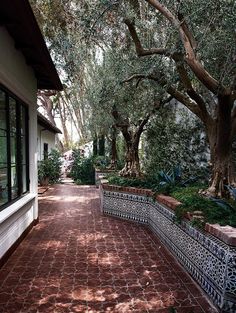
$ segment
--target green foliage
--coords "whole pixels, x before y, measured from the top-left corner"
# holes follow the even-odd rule
[[[124,166],[125,164],[125,153],[126,149],[125,142],[123,138],[124,137],[120,135],[120,136],[117,137],[117,151],[118,157],[117,168],[121,170]]]
[[[167,107],[159,111],[147,133],[146,156],[144,164],[146,172],[149,173],[158,172],[164,169],[165,170],[176,167],[180,164],[183,172],[188,176],[199,176],[204,173],[204,177],[206,175],[208,154],[207,146],[203,128],[200,122],[181,107],[176,107],[175,111],[169,107]]]
[[[128,186],[144,188],[148,188],[157,193],[161,193],[169,195],[171,191],[180,186],[185,187],[192,184],[198,180],[198,177],[191,177],[187,179],[182,173],[179,166],[172,169],[167,173],[163,171],[157,172],[150,175],[146,175],[140,178],[130,178],[118,176],[108,176],[109,183],[124,186]]]
[[[119,176],[115,176],[111,175],[113,176],[108,176],[107,178],[110,184],[122,186],[126,186],[142,188],[149,188],[151,187],[151,183],[144,179],[140,178],[128,178]]]
[[[236,226],[236,204],[235,202],[229,206],[220,206],[209,198],[204,197],[198,193],[200,188],[207,187],[205,186],[195,186],[191,187],[181,188],[177,188],[169,194],[183,204],[179,206],[175,209],[175,212],[178,220],[181,220],[186,212],[202,211],[204,218],[205,222],[214,223],[218,223],[221,225],[225,225]]]
[[[54,1],[30,0],[54,57],[57,67],[63,75],[63,81],[71,91],[68,95],[70,104],[73,108],[72,115],[77,116],[80,111],[86,112],[86,128],[92,133],[106,133],[113,122],[110,112],[114,104],[118,107],[120,113],[130,121],[131,129],[135,127],[143,116],[151,111],[153,101],[161,99],[170,86],[189,98],[174,61],[167,56],[185,52],[179,36],[179,31],[161,14],[143,1],[120,1],[98,0],[90,2],[82,0]],[[234,88],[233,84],[236,70],[235,61],[235,22],[235,1],[227,1],[204,0],[188,1],[164,0],[162,2],[175,16],[183,15],[183,19],[196,41],[196,47],[195,52],[199,61],[209,73],[213,77],[219,81],[219,85]],[[171,110],[166,111],[155,119],[152,128],[148,133],[145,160],[145,167],[148,174],[172,167],[181,163],[184,171],[196,175],[206,168],[207,158],[205,139],[202,125],[191,117],[177,119]],[[199,80],[184,60],[186,72],[197,95],[204,100],[208,113],[215,119],[214,109],[217,105],[216,97]],[[137,58],[135,48],[127,28],[123,22],[125,17],[134,21],[141,44],[146,50],[155,47],[164,47],[168,52],[165,56],[153,55],[143,58]],[[121,82],[136,73],[140,73],[144,75],[153,74],[163,80],[162,88],[156,83],[139,80],[125,84]],[[194,114],[200,110],[193,100]]]
[[[84,184],[91,185],[95,184],[95,175],[93,162],[93,158],[91,157],[87,158],[81,157],[80,152],[79,150],[74,150],[73,153],[73,159],[74,159],[71,170],[70,175],[74,180],[77,184]]]
[[[93,158],[93,163],[95,167],[95,168],[102,169],[106,169],[108,167],[109,163],[108,159],[104,156],[97,156]]]
[[[117,176],[111,175],[107,177],[107,178],[110,184],[118,185],[123,186],[129,186],[133,187],[150,189],[156,192],[160,190],[160,187],[159,182],[160,184],[159,175],[145,176],[141,178],[132,178]]]
[[[200,178],[197,176],[192,176],[188,177],[184,176],[180,166],[178,165],[173,168],[167,172],[166,172],[162,170],[158,172],[159,182],[159,187],[158,191],[165,194],[169,195],[172,190],[179,186],[184,187],[188,186],[196,182]]]
[[[183,203],[175,209],[176,219],[179,223],[182,220],[187,212],[201,211],[203,212],[204,222],[202,223],[197,220],[193,220],[192,223],[195,226],[199,227],[203,227],[205,222],[214,223],[218,223],[221,225],[225,225],[236,226],[236,202],[231,202],[226,207],[221,207],[216,203],[209,198],[207,198],[199,194],[199,190],[207,188],[206,185],[200,184],[194,184],[185,187],[176,185],[167,185],[165,189],[159,186],[160,180],[158,175],[151,177],[145,177],[141,179],[133,178],[126,178],[112,175],[107,177],[110,184],[129,187],[145,188],[155,190],[155,195],[164,192],[168,190],[168,194]]]
[[[60,178],[62,162],[61,161],[61,157],[60,153],[56,150],[52,150],[48,156],[48,157],[43,160],[39,162],[38,171],[38,175],[39,181],[44,180],[42,179],[48,178],[50,183],[54,183],[58,182],[59,178]]]
[[[236,188],[235,187],[226,185],[225,187],[229,192],[232,198],[236,201]]]

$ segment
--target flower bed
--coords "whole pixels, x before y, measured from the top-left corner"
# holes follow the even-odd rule
[[[100,186],[102,211],[105,214],[146,224],[158,237],[186,269],[209,296],[212,300],[221,310],[221,312],[236,313],[236,229],[231,227],[206,224],[205,231],[201,231],[193,227],[186,218],[181,224],[175,223],[175,216],[174,209],[181,203],[170,197],[159,195],[154,200],[152,191],[147,189],[142,189],[110,185],[102,182]]]

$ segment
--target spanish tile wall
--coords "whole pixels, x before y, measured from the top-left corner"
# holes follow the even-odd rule
[[[221,310],[221,312],[236,313],[236,247],[232,247],[228,245],[211,235],[193,228],[188,222],[184,222],[180,225],[174,222],[174,212],[163,205],[155,201],[150,197],[146,195],[139,195],[121,191],[108,190],[110,188],[103,189],[101,186],[102,200],[102,213],[126,219],[131,220],[148,225],[152,230],[165,244],[180,262]]]

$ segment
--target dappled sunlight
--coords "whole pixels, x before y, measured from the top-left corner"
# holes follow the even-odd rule
[[[118,265],[120,262],[120,257],[111,253],[106,253],[106,256],[99,256],[99,258],[97,253],[89,253],[88,256],[88,260],[91,264],[95,264],[99,263],[99,265]]]
[[[59,201],[64,199],[60,196],[56,196],[54,195],[52,196],[48,195],[44,194],[46,195],[40,197],[41,202],[42,200],[53,201]]]
[[[44,204],[49,204],[53,202],[60,202],[60,206],[63,203],[67,204],[67,203],[71,202],[71,206],[72,205],[79,203],[85,205],[90,204],[92,201],[97,200],[98,200],[98,197],[97,196],[91,197],[88,199],[87,195],[86,197],[78,194],[69,196],[65,194],[66,195],[61,196],[57,196],[51,195],[40,196],[40,201],[43,200],[44,200]]]
[[[55,294],[51,294],[44,297],[38,301],[39,306],[40,305],[50,303],[54,304],[55,300],[56,292]]]
[[[53,240],[48,240],[44,242],[40,241],[42,242],[39,243],[38,244],[41,250],[42,249],[46,249],[51,248],[57,250],[55,249],[59,248],[61,249],[65,247],[65,243],[61,241]]]
[[[43,221],[43,218],[41,218],[40,223],[38,223],[35,227],[36,230],[42,230],[46,228],[47,227],[47,223]]]
[[[78,195],[72,195],[68,196],[66,195],[60,196],[50,195],[46,195],[43,197],[40,198],[43,199],[50,201],[70,201],[74,202],[75,200],[75,202],[82,201],[82,202],[87,199],[87,197],[80,195],[82,196]]]
[[[73,299],[77,300],[92,301],[97,301],[101,302],[113,300],[117,299],[119,296],[119,294],[110,288],[106,288],[102,289],[94,287],[95,288],[89,287],[87,289],[83,288],[77,288],[77,289],[73,291],[72,295]]]
[[[0,301],[6,298],[4,292],[8,289],[8,296],[13,306],[16,301],[26,306],[22,309],[6,310],[2,312],[44,312],[63,313],[67,312],[76,313],[111,313],[156,312],[160,310],[167,311],[170,306],[181,307],[192,307],[196,306],[196,300],[181,281],[176,281],[175,266],[173,262],[169,264],[161,249],[156,252],[156,246],[150,243],[151,239],[146,231],[142,231],[141,227],[134,226],[124,221],[104,217],[100,214],[98,202],[89,197],[96,197],[89,187],[76,187],[76,190],[81,191],[81,196],[74,195],[74,187],[57,185],[54,190],[55,194],[49,194],[50,198],[40,199],[40,222],[20,246],[19,256],[15,255],[18,265],[14,267],[9,262],[2,273],[10,272],[2,286],[2,295],[0,290]],[[8,307],[8,301],[3,304]],[[69,192],[72,187],[72,194]]]
[[[92,243],[93,242],[100,241],[98,240],[104,239],[108,237],[108,235],[100,232],[99,233],[91,234],[88,233],[80,234],[77,235],[77,240],[82,246],[86,246]]]
[[[111,265],[114,264],[118,265],[120,261],[120,257],[116,256],[111,253],[108,253],[108,256],[100,257],[99,260],[99,264],[104,265],[109,265],[107,264]]]

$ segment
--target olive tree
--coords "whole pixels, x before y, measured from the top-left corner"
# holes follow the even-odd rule
[[[140,32],[136,26],[134,18],[127,17],[125,21],[135,46],[138,57],[157,55],[162,59],[163,68],[153,67],[146,73],[135,73],[126,80],[129,81],[135,79],[149,79],[154,81],[185,106],[201,120],[205,127],[210,149],[212,169],[211,182],[207,191],[209,195],[220,196],[224,195],[224,185],[235,185],[235,172],[232,160],[232,143],[236,134],[236,108],[235,104],[236,88],[235,45],[233,44],[235,40],[235,1],[205,1],[201,0],[195,1],[168,1],[146,0],[139,3],[147,2],[149,5],[147,14],[141,23]],[[154,40],[155,47],[144,48],[141,37],[143,25],[150,18],[148,25],[155,31]],[[153,13],[156,17],[153,23]]]

